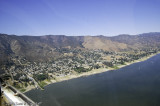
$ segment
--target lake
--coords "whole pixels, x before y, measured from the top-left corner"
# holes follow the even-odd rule
[[[160,54],[154,56],[148,60],[130,65],[117,70],[105,72],[103,73],[92,75],[86,77],[82,77],[52,84],[46,86],[44,91],[38,90],[39,89],[32,90],[26,93],[25,94],[34,101],[37,102],[42,102],[40,106],[160,106]]]

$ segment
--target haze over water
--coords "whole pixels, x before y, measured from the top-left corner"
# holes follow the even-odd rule
[[[110,71],[86,77],[83,77],[57,83],[46,86],[44,91],[38,90],[32,90],[26,93],[26,95],[36,102],[42,102],[41,106],[160,106],[160,54],[157,55],[145,61],[133,64],[125,67],[118,70],[112,71]]]

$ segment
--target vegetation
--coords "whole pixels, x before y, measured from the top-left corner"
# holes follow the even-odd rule
[[[99,64],[97,64],[93,66],[93,68],[98,69],[101,67]]]
[[[25,92],[26,90],[27,89],[23,88],[19,90],[22,92]]]
[[[48,79],[48,74],[36,74],[38,75],[34,74],[33,76],[36,80],[41,81],[46,80],[44,79]]]
[[[119,67],[117,66],[113,66],[110,68],[119,69]]]
[[[109,67],[113,67],[113,63],[111,62],[105,62],[107,61],[103,62],[103,64]]]
[[[74,69],[75,71],[79,73],[91,71],[91,69],[82,67],[78,67]]]
[[[15,82],[14,81],[13,85],[15,88],[20,89],[21,88],[19,84]]]
[[[45,88],[43,87],[47,85],[48,84],[43,81],[40,81],[39,84],[40,87],[43,88]]]

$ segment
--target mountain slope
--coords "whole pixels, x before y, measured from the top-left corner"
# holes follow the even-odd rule
[[[160,43],[160,33],[156,32],[158,33],[147,33],[136,35],[122,35],[111,37],[110,36],[110,40],[121,43],[124,43],[128,45],[128,48],[135,49],[150,48],[159,48],[160,46],[159,47]]]
[[[36,36],[18,36],[14,35],[0,34],[0,64],[4,64],[6,62],[13,56],[19,56],[24,58],[30,61],[47,61],[55,59],[60,57],[63,55],[62,50],[65,49],[79,49],[86,50],[97,49],[101,49],[107,51],[117,51],[141,49],[152,48],[160,48],[160,33],[144,33],[146,34],[134,35],[121,35],[112,37],[100,36],[74,36],[56,35]]]
[[[123,43],[121,43],[114,41],[109,40],[107,37],[103,37],[102,35],[102,37],[98,36],[95,37],[88,36],[84,37],[84,39],[83,46],[88,49],[101,49],[109,51],[117,51],[125,49],[127,49],[127,45]]]

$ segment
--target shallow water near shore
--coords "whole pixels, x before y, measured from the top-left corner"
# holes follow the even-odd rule
[[[130,65],[117,70],[112,71],[108,71],[103,73],[92,75],[86,77],[82,77],[61,82],[48,85],[43,91],[35,89],[25,93],[26,95],[34,101],[38,103],[38,102],[42,102],[40,106],[160,106],[160,54],[154,56],[148,60]]]

